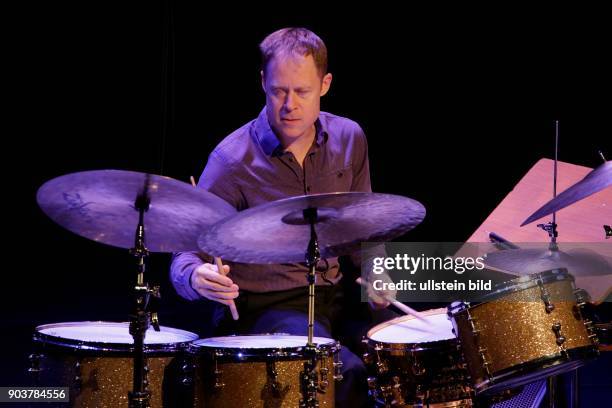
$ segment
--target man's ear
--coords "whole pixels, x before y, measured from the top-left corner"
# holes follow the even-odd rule
[[[260,71],[261,79],[261,85],[264,92],[264,94],[266,89],[265,86],[265,75],[263,70]]]
[[[323,78],[322,80],[322,84],[320,96],[323,96],[328,92],[331,85],[332,79],[332,75],[331,73],[327,73]]]

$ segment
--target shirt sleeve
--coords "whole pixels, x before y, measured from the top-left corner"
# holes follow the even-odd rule
[[[353,159],[353,181],[351,187],[351,191],[358,192],[372,192],[369,166],[368,149],[367,140],[364,132],[359,125],[355,125],[353,138],[354,142]]]
[[[232,182],[231,171],[231,166],[223,160],[222,156],[215,151],[210,155],[206,166],[198,182],[197,188],[203,188],[223,199],[235,207],[239,207],[241,195],[236,185]],[[194,270],[200,265],[206,262],[211,263],[213,259],[207,254],[196,252],[178,252],[173,254],[170,269],[170,279],[175,289],[180,296],[188,300],[196,300],[202,298],[191,286],[191,276]]]

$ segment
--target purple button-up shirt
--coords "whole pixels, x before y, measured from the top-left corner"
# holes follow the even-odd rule
[[[198,185],[222,198],[239,210],[245,209],[276,200],[300,195],[339,192],[371,192],[366,136],[360,126],[354,121],[322,111],[315,123],[316,137],[301,166],[291,152],[284,151],[278,139],[270,127],[264,108],[257,118],[227,136],[211,153]],[[305,276],[307,272],[305,264],[289,264],[267,265],[230,263],[231,270],[228,276],[243,290],[254,292],[265,292],[291,289],[308,285]],[[171,280],[178,293],[186,299],[194,300],[200,297],[191,287],[190,278],[194,269],[205,261],[210,262],[210,256],[193,252],[175,253],[171,267]],[[316,268],[325,274],[325,278],[335,283],[341,278],[337,258],[329,258],[325,268]],[[318,279],[317,284],[325,284],[322,279]],[[277,245],[282,246],[282,236]]]

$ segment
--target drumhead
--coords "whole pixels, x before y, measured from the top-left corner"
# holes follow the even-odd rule
[[[42,325],[37,327],[35,338],[40,341],[80,348],[97,349],[95,348],[129,349],[133,343],[133,339],[129,332],[129,323],[125,322],[68,322]],[[151,327],[147,330],[144,342],[146,346],[165,346],[191,342],[199,338],[195,333],[164,326],[160,326],[160,332],[156,331]]]
[[[449,340],[456,338],[452,330],[452,324],[449,320],[445,308],[441,308],[421,312],[425,318],[425,322],[413,316],[408,315],[393,319],[378,325],[372,328],[367,335],[369,339],[378,342],[387,343],[406,344],[427,343],[436,341]]]
[[[227,336],[209,338],[197,340],[193,344],[198,347],[222,348],[235,349],[291,349],[302,348],[307,344],[308,336],[295,336],[283,334],[268,334],[266,335]],[[313,337],[313,342],[317,345],[332,345],[336,343],[334,339],[319,337]]]

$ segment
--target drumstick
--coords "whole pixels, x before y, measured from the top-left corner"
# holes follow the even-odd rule
[[[232,316],[234,320],[238,320],[239,319],[239,315],[234,301],[232,299],[228,305],[230,309]],[[224,275],[225,277],[226,273],[225,274],[224,270],[221,258],[215,256],[214,259],[214,263],[215,261],[218,271],[218,273]],[[196,183],[194,177],[190,175],[190,181],[193,187],[196,187]]]
[[[234,320],[238,320],[239,316],[234,300],[231,300],[228,306],[229,306],[232,316]],[[219,273],[225,276],[226,274],[224,270],[221,258],[215,256],[214,259],[217,266],[218,270]]]
[[[376,295],[379,296],[388,301],[397,308],[406,314],[411,315],[422,321],[427,322],[423,314],[398,301],[391,297],[377,293]],[[357,283],[366,288],[371,287],[367,282],[363,281],[361,277],[355,279]]]

